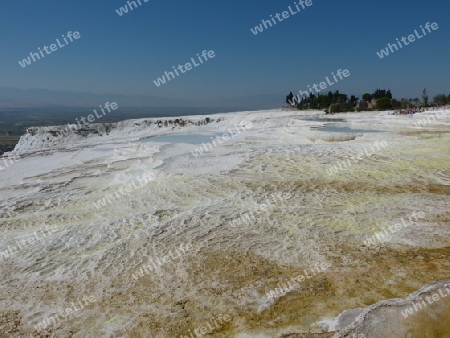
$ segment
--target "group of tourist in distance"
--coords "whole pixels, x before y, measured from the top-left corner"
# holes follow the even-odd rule
[[[394,111],[392,114],[390,113],[389,115],[412,115],[412,114],[424,112],[426,110],[422,107],[417,107],[415,108],[411,108],[398,110]]]
[[[423,108],[425,107],[419,107],[404,109],[394,111],[391,115],[410,115],[427,111],[446,110],[450,110],[450,105],[444,105],[442,106],[438,106]]]

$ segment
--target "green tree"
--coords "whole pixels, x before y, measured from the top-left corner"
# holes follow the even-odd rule
[[[317,99],[320,106],[320,108],[324,108],[329,107],[331,103],[331,99],[330,99],[329,95],[319,95]]]
[[[333,94],[333,99],[332,103],[338,103],[339,97],[339,92],[337,89]]]
[[[390,99],[386,97],[381,97],[383,98],[380,98],[376,101],[377,107],[380,110],[387,110],[392,108],[392,104]]]
[[[376,91],[372,94],[372,98],[377,99],[381,98],[386,97],[390,99],[392,99],[392,94],[390,90],[380,89],[376,89]]]
[[[345,94],[339,94],[338,97],[338,102],[341,103],[346,103],[348,99],[348,96]]]
[[[330,90],[327,95],[329,100],[330,104],[333,103],[333,94]]]
[[[416,105],[419,104],[420,101],[419,98],[414,98],[413,101]]]
[[[372,96],[374,99],[378,99],[381,98],[386,97],[388,96],[387,91],[383,89],[384,90],[380,89],[376,89],[376,90],[372,95]]]
[[[363,100],[370,101],[372,100],[372,95],[370,93],[366,93],[364,94],[363,95]]]
[[[447,100],[450,104],[450,93],[447,98]]]
[[[433,99],[433,103],[439,105],[445,105],[447,102],[447,96],[446,98],[445,94],[437,94]]]
[[[349,101],[351,103],[354,105],[356,105],[359,99],[359,97],[358,99],[355,95],[351,95],[351,97]]]

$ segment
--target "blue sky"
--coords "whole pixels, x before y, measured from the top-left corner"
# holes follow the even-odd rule
[[[313,5],[255,36],[249,30],[271,15],[281,12],[294,5],[294,0],[261,1],[249,0],[208,1],[204,0],[174,1],[150,1],[122,16],[117,15],[116,10],[127,3],[123,0],[93,1],[22,0],[5,2],[0,13],[0,34],[2,45],[0,56],[0,86],[80,91],[104,94],[108,93],[139,94],[200,100],[204,97],[226,97],[294,92],[321,81],[337,69],[348,69],[352,75],[329,89],[359,95],[378,87],[391,89],[395,97],[419,97],[422,89],[427,86],[431,95],[450,92],[449,80],[450,76],[448,38],[450,34],[448,19],[450,4],[442,0],[431,0],[427,2],[380,0],[376,2],[364,2],[353,0],[334,1],[312,0]],[[216,57],[158,88],[152,81],[179,64],[184,64],[202,50],[214,50]],[[397,39],[410,34],[427,22],[438,22],[439,29],[381,60],[376,53]],[[79,31],[82,37],[25,68],[20,67],[18,62],[39,48],[50,44],[69,31]]]

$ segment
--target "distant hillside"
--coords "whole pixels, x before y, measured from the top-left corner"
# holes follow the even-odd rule
[[[214,107],[223,108],[223,107],[255,110],[276,108],[283,105],[285,95],[281,94],[256,95],[239,97],[205,98],[201,100],[196,100],[168,98],[154,96],[136,95],[112,94],[96,94],[80,92],[64,91],[59,91],[43,89],[22,89],[0,86],[0,108],[19,107],[47,107],[51,106],[56,107],[95,107],[106,102],[116,102],[122,107],[135,107],[139,108],[150,107]]]
[[[96,107],[101,104],[107,102],[117,102],[120,106],[137,107],[159,107],[192,106],[196,103],[188,100],[166,98],[153,96],[135,95],[113,94],[96,94],[79,92],[63,91],[58,91],[42,89],[21,89],[6,87],[0,87],[0,107],[41,107],[48,106],[71,107],[83,107],[92,106]]]
[[[253,110],[258,110],[279,108],[285,105],[285,100],[286,94],[280,94],[267,94],[253,95],[238,97],[226,97],[215,99],[208,99],[205,103],[206,106],[215,106],[219,107],[221,106],[239,107],[244,109]]]

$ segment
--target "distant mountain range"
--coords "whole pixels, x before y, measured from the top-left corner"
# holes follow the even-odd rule
[[[126,107],[148,108],[149,107],[217,107],[236,108],[253,110],[277,108],[282,106],[284,102],[284,94],[279,94],[259,95],[238,97],[208,98],[202,101],[194,100],[167,98],[154,96],[115,94],[97,94],[67,91],[61,91],[42,89],[22,89],[0,86],[0,108],[19,107],[82,107],[97,106],[106,102],[117,102],[119,106]]]

